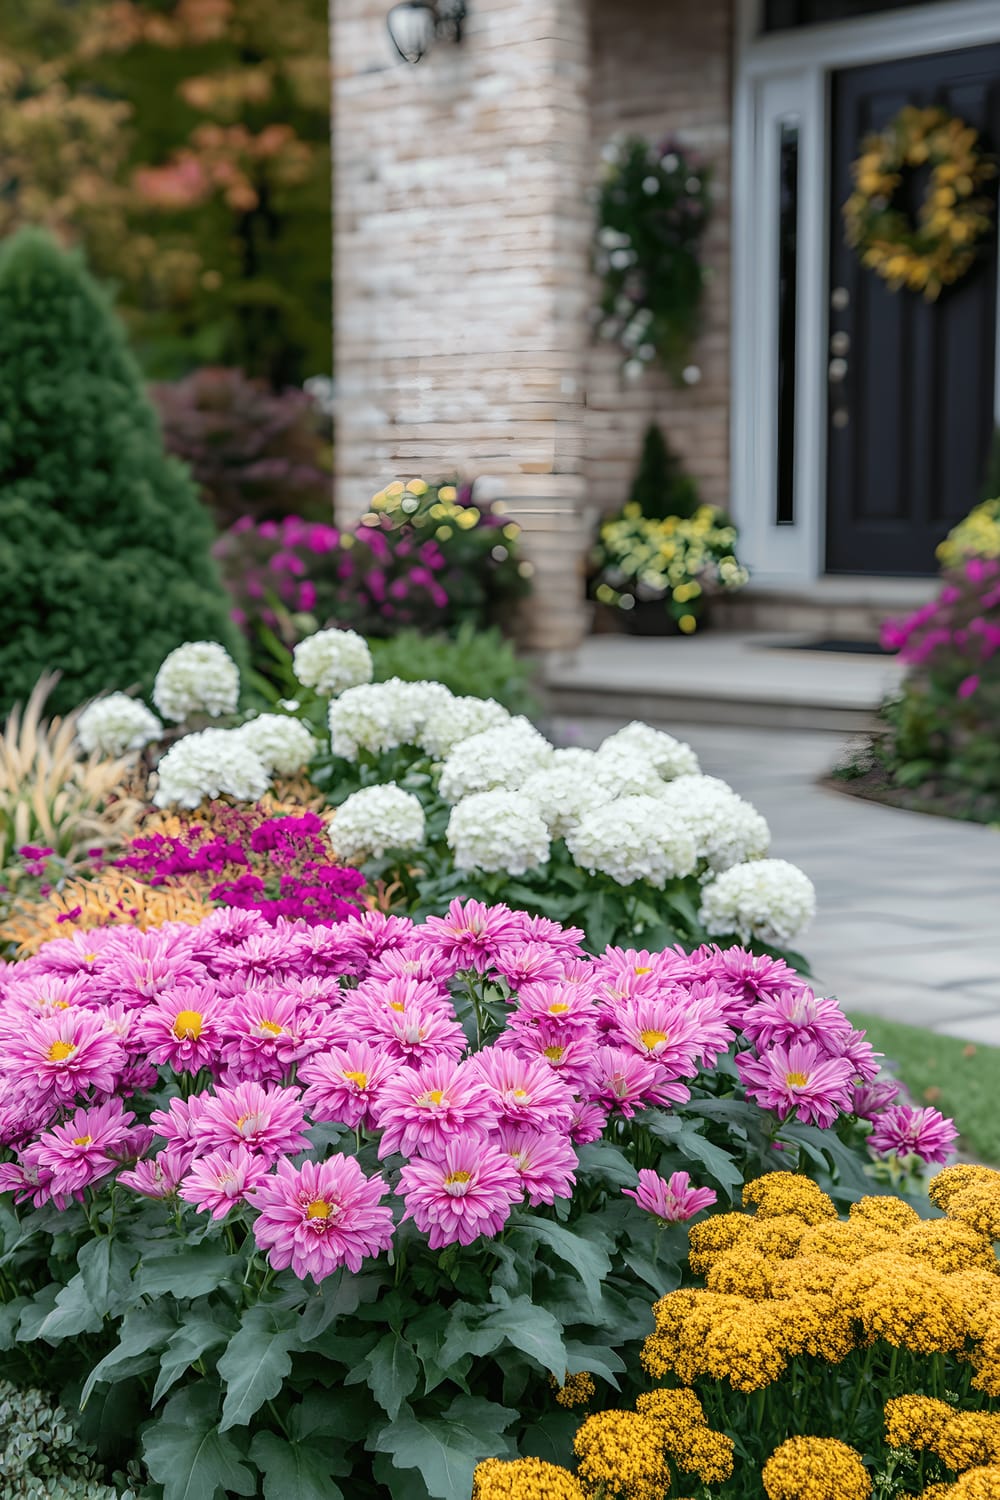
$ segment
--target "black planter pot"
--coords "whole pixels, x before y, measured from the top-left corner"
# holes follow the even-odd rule
[[[627,633],[634,636],[649,637],[672,636],[682,634],[673,616],[663,601],[637,601],[634,607],[627,611],[619,611]],[[698,623],[698,630],[703,631],[707,624],[707,611],[700,616]]]

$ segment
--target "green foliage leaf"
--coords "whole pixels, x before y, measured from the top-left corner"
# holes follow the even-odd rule
[[[419,1418],[405,1405],[396,1421],[382,1428],[375,1437],[375,1452],[391,1454],[394,1466],[400,1469],[418,1469],[430,1495],[437,1500],[469,1500],[475,1466],[483,1458],[508,1451],[501,1435],[516,1418],[517,1412],[481,1399],[462,1396],[457,1398],[443,1416],[435,1418]]]
[[[176,1329],[168,1340],[160,1362],[159,1372],[153,1392],[152,1402],[154,1406],[187,1370],[206,1353],[227,1343],[233,1330],[229,1321],[221,1322],[218,1311],[215,1316],[198,1317],[187,1314],[181,1327]]]
[[[494,1296],[503,1298],[501,1305],[489,1311],[483,1321],[481,1328],[494,1334],[498,1332],[512,1345],[535,1360],[561,1381],[566,1371],[566,1352],[561,1325],[553,1314],[524,1295],[511,1299],[500,1289],[494,1287]]]
[[[244,1313],[239,1330],[234,1334],[218,1364],[218,1373],[227,1385],[219,1431],[224,1432],[235,1426],[246,1425],[263,1403],[277,1395],[291,1368],[290,1351],[298,1345],[298,1316],[295,1312],[270,1306],[259,1305],[250,1308]]]
[[[391,1420],[395,1420],[403,1401],[414,1391],[420,1376],[420,1363],[412,1347],[396,1332],[390,1331],[379,1342],[368,1356],[361,1371],[348,1377],[348,1384],[354,1383],[355,1378],[365,1379],[374,1396]]]
[[[120,1328],[118,1344],[91,1370],[81,1393],[80,1405],[84,1407],[96,1384],[119,1379],[125,1373],[134,1374],[155,1366],[159,1357],[158,1352],[176,1329],[175,1317],[168,1307],[152,1304],[134,1308],[125,1315]]]
[[[243,1455],[233,1440],[218,1428],[218,1388],[213,1384],[202,1382],[178,1393],[168,1404],[161,1420],[146,1429],[143,1435],[143,1453],[150,1475],[163,1486],[163,1500],[217,1500],[217,1494],[250,1496],[256,1493],[256,1477],[243,1461]]]
[[[343,1500],[343,1492],[331,1476],[329,1464],[317,1450],[302,1442],[291,1443],[274,1433],[263,1431],[256,1434],[250,1448],[250,1456],[264,1474],[264,1500]]]
[[[523,1216],[513,1228],[508,1241],[516,1247],[545,1244],[563,1261],[572,1267],[583,1283],[593,1304],[598,1305],[601,1299],[602,1283],[611,1270],[611,1261],[607,1251],[607,1238],[594,1228],[587,1238],[550,1220]]]
[[[143,1259],[134,1278],[135,1292],[153,1298],[170,1293],[180,1299],[192,1299],[213,1292],[230,1280],[242,1263],[239,1257],[228,1254],[220,1244],[206,1241],[194,1246],[181,1246],[170,1253],[156,1255]]]

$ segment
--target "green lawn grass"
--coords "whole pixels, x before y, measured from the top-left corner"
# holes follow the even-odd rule
[[[969,1043],[920,1028],[854,1013],[851,1018],[854,1025],[865,1029],[876,1051],[883,1052],[890,1071],[903,1082],[916,1104],[931,1104],[955,1120],[961,1136],[960,1145],[965,1153],[989,1164],[1000,1166],[1000,1048]]]

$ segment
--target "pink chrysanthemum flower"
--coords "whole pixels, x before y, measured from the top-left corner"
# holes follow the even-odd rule
[[[608,1119],[608,1110],[601,1105],[591,1102],[577,1101],[574,1105],[574,1109],[569,1132],[571,1141],[577,1146],[590,1143],[601,1138],[606,1127]]]
[[[875,1081],[863,1083],[852,1088],[852,1113],[861,1118],[873,1121],[901,1098],[901,1086],[892,1079],[876,1079]]]
[[[159,1152],[155,1157],[138,1161],[134,1167],[119,1173],[117,1182],[144,1196],[155,1199],[167,1199],[175,1196],[192,1158],[192,1152],[171,1144]]]
[[[543,916],[518,913],[518,940],[527,943],[543,943],[560,954],[565,959],[574,959],[582,956],[585,933],[580,929],[573,927],[563,927],[560,923]]]
[[[697,960],[706,978],[712,978],[737,1002],[747,1006],[789,990],[810,988],[784,960],[753,954],[737,945],[723,951],[713,946],[706,946],[690,956]]]
[[[51,1172],[51,1192],[66,1195],[74,1194],[112,1172],[118,1164],[113,1154],[126,1138],[135,1118],[131,1113],[125,1113],[120,1100],[116,1098],[98,1106],[79,1108],[63,1123],[42,1134],[22,1155],[42,1172]]]
[[[104,952],[112,938],[112,928],[97,928],[82,932],[73,932],[69,937],[54,939],[42,945],[34,959],[30,961],[32,973],[49,973],[69,978],[78,975],[88,976],[98,971],[106,961]]]
[[[233,1000],[227,1019],[228,1038],[222,1045],[222,1060],[232,1081],[279,1081],[286,1077],[295,1063],[312,1052],[319,1043],[324,1016],[320,1009],[303,1005],[296,994],[283,990],[259,988],[245,992]]]
[[[211,1151],[194,1162],[179,1187],[179,1196],[216,1220],[224,1218],[238,1202],[246,1202],[268,1175],[270,1165],[241,1144],[222,1150]]]
[[[196,987],[205,980],[204,968],[187,952],[162,935],[161,943],[149,951],[121,951],[96,974],[97,988],[103,998],[118,1000],[130,1007],[140,1007],[160,997],[168,996],[179,987]],[[150,937],[147,932],[137,937]]]
[[[502,1126],[492,1139],[510,1158],[520,1179],[523,1190],[532,1208],[542,1204],[552,1204],[556,1198],[568,1199],[572,1197],[578,1160],[572,1145],[566,1136],[522,1127]]]
[[[366,981],[385,981],[401,978],[409,978],[433,983],[437,987],[441,987],[453,972],[452,965],[437,949],[427,947],[413,940],[404,947],[387,949],[368,966],[365,977]]]
[[[510,1049],[527,1058],[536,1058],[544,1062],[573,1094],[583,1088],[589,1075],[596,1034],[579,1028],[572,1030],[550,1025],[543,1024],[501,1033],[494,1045],[499,1049]]]
[[[465,968],[485,973],[504,944],[525,941],[525,935],[520,916],[501,903],[491,907],[472,899],[464,903],[457,898],[450,903],[446,917],[429,916],[423,925],[423,936],[426,943],[448,957],[454,973]]]
[[[380,1174],[367,1179],[354,1157],[334,1156],[321,1163],[306,1162],[297,1170],[285,1159],[278,1164],[277,1171],[257,1189],[253,1203],[261,1210],[253,1226],[257,1244],[268,1253],[269,1262],[277,1271],[290,1267],[301,1280],[310,1275],[317,1283],[343,1264],[356,1274],[366,1256],[376,1256],[390,1245],[393,1232],[392,1210],[379,1204],[388,1189]]]
[[[299,1066],[298,1081],[309,1085],[303,1095],[303,1107],[313,1120],[338,1122],[353,1128],[373,1129],[380,1088],[399,1073],[399,1063],[384,1053],[359,1040],[314,1055]]]
[[[7,1041],[5,1063],[8,1077],[15,1087],[20,1083],[30,1086],[41,1099],[69,1103],[79,1094],[92,1090],[109,1095],[114,1091],[117,1076],[126,1061],[120,1042],[99,1014],[72,1007],[52,1017],[42,1017],[26,1024],[22,1032]]]
[[[733,1032],[712,1011],[708,1003],[667,997],[653,999],[628,997],[612,1008],[613,1026],[611,1040],[659,1063],[672,1077],[695,1077],[701,1064],[712,1067],[720,1053],[727,1051],[733,1040]]]
[[[419,1229],[426,1234],[432,1250],[457,1242],[467,1246],[481,1235],[493,1237],[503,1228],[513,1205],[523,1197],[520,1179],[508,1153],[477,1137],[470,1140],[456,1139],[449,1143],[440,1159],[412,1161],[402,1168],[397,1193],[403,1195],[405,1204],[404,1219],[412,1218]]]
[[[58,1102],[40,1097],[30,1085],[22,1081],[14,1085],[4,1077],[3,1082],[2,1102],[0,1106],[0,1146],[18,1145],[45,1128],[58,1112]]]
[[[217,957],[217,967],[222,974],[238,975],[243,981],[246,989],[272,982],[276,984],[297,977],[297,966],[294,953],[285,934],[277,929],[269,929],[265,932],[249,936],[237,946],[221,951]]]
[[[379,958],[389,950],[407,947],[414,938],[415,928],[413,921],[409,918],[386,914],[379,911],[365,911],[338,924],[338,930],[353,943],[369,962]]]
[[[219,1061],[224,1043],[230,1035],[230,1003],[213,989],[206,987],[191,988],[182,986],[166,993],[142,1012],[135,1034],[135,1043],[145,1048],[151,1062],[169,1065],[175,1072],[196,1074],[203,1068],[213,1068]]]
[[[760,1058],[751,1053],[740,1053],[735,1060],[748,1095],[764,1108],[775,1111],[782,1120],[794,1113],[800,1121],[830,1128],[840,1113],[850,1113],[852,1103],[851,1092],[854,1070],[850,1062],[842,1058],[830,1058],[812,1043],[794,1042],[786,1047],[777,1044]]]
[[[556,1132],[568,1130],[574,1103],[572,1091],[541,1058],[528,1057],[509,1048],[487,1047],[470,1059],[470,1067],[486,1086],[501,1121],[517,1126],[530,1126],[541,1131]]]
[[[219,1087],[214,1096],[206,1099],[199,1124],[199,1136],[204,1150],[223,1149],[242,1144],[269,1161],[307,1149],[309,1142],[304,1133],[304,1112],[298,1089],[275,1086],[267,1088],[256,1082],[247,1082],[231,1088]]]
[[[60,1194],[52,1192],[52,1172],[24,1158],[19,1162],[0,1163],[0,1193],[9,1192],[13,1194],[15,1203],[30,1202],[35,1209],[51,1202],[62,1213],[75,1199],[82,1198],[82,1194]]]
[[[862,1030],[849,1029],[846,1037],[837,1039],[836,1047],[831,1044],[827,1049],[830,1054],[843,1057],[851,1066],[855,1078],[867,1083],[874,1081],[881,1071],[881,1062],[884,1058],[884,1054],[875,1052],[872,1046],[866,1039],[866,1033]]]
[[[851,1034],[851,1025],[835,1000],[817,997],[811,990],[804,988],[784,989],[767,997],[748,1008],[743,1018],[742,1029],[749,1041],[759,1050],[765,1050],[775,1044],[786,1045],[794,1041],[811,1042],[834,1056],[842,1051],[842,1045]]]
[[[497,1107],[490,1092],[471,1064],[444,1059],[428,1063],[418,1069],[402,1068],[381,1089],[377,1107],[377,1126],[383,1132],[378,1152],[381,1158],[396,1152],[406,1155],[438,1156],[455,1135],[484,1136],[497,1119]]]
[[[507,981],[512,990],[519,991],[523,985],[556,982],[562,977],[563,959],[558,951],[543,943],[537,942],[507,944],[501,947],[493,960],[492,968]]]
[[[690,1090],[684,1085],[670,1078],[666,1070],[649,1058],[624,1048],[606,1045],[597,1048],[592,1057],[589,1079],[585,1090],[588,1100],[600,1103],[630,1119],[637,1110],[648,1106],[684,1102],[690,1098]]]
[[[90,988],[85,978],[69,977],[53,974],[39,974],[34,979],[15,978],[8,984],[4,996],[3,1010],[0,1014],[0,1038],[5,1039],[18,1034],[36,1018],[51,1018],[72,1007],[94,1008],[88,1005]]]
[[[432,980],[420,978],[413,974],[385,977],[369,973],[362,979],[353,993],[347,997],[345,1004],[366,1007],[370,1005],[400,1013],[408,1009],[419,1007],[431,1010],[443,1009],[450,1014],[452,1010],[450,995],[446,982],[438,977]]]
[[[533,984],[520,993],[516,1008],[509,1016],[507,1026],[515,1031],[545,1024],[569,1030],[581,1029],[590,1034],[596,1033],[597,1012],[593,992],[583,984],[560,981],[549,984]]]
[[[641,1169],[638,1174],[638,1189],[623,1189],[623,1194],[634,1199],[638,1206],[656,1217],[664,1224],[686,1222],[702,1209],[712,1206],[717,1200],[717,1194],[709,1188],[691,1188],[689,1173],[679,1170],[666,1179],[650,1169]]]
[[[178,1098],[171,1099],[167,1108],[154,1110],[150,1117],[150,1123],[155,1132],[189,1160],[201,1150],[206,1149],[202,1127],[205,1108],[209,1096],[205,1094],[196,1094],[185,1100]]]
[[[415,1065],[441,1057],[458,1058],[467,1050],[468,1042],[450,1003],[439,999],[402,1004],[371,999],[352,999],[333,1017],[332,1039],[341,1046],[353,1038],[365,1040],[399,1062]]]
[[[927,1163],[945,1164],[951,1158],[958,1135],[954,1122],[932,1107],[912,1107],[898,1104],[889,1106],[876,1120],[874,1132],[867,1139],[869,1146],[878,1154],[884,1156],[895,1154],[900,1156],[915,1155]]]

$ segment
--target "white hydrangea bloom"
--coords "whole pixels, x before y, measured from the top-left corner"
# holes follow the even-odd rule
[[[658,794],[665,785],[654,763],[643,751],[623,743],[609,748],[602,747],[596,755],[591,774],[595,782],[606,789],[615,797]]]
[[[533,771],[547,764],[552,757],[553,747],[526,718],[518,716],[505,725],[476,734],[456,745],[444,761],[439,787],[441,796],[450,803],[457,803],[467,796],[496,789],[516,790]]]
[[[425,832],[425,816],[419,798],[391,783],[361,789],[350,795],[336,811],[330,830],[330,837],[338,858],[348,864],[357,864],[371,857],[379,858],[389,849],[411,850],[423,847]]]
[[[683,775],[664,785],[658,795],[661,804],[690,828],[695,837],[698,860],[711,871],[719,873],[734,865],[763,858],[770,848],[770,831],[765,819],[752,805],[741,798],[721,779],[703,775]]]
[[[713,936],[735,935],[743,944],[753,939],[780,946],[787,946],[803,933],[816,913],[815,889],[806,874],[795,865],[781,859],[763,859],[731,867],[703,889],[700,919],[707,932]]]
[[[186,642],[167,655],[158,670],[153,689],[153,700],[156,707],[165,718],[179,723],[197,711],[215,717],[234,712],[238,702],[240,682],[237,665],[220,643],[210,641]]]
[[[644,757],[654,766],[661,779],[668,781],[680,775],[697,774],[700,768],[697,757],[690,745],[639,721],[634,721],[603,741],[597,752],[600,756],[626,747]]]
[[[373,662],[367,642],[362,636],[352,630],[324,629],[304,639],[296,645],[293,651],[293,672],[298,681],[324,696],[332,696],[352,687],[372,682]]]
[[[157,807],[177,806],[188,809],[196,808],[202,801],[224,794],[242,801],[258,801],[270,786],[270,776],[262,760],[242,739],[239,731],[209,729],[187,735],[172,746],[163,757],[157,766],[159,785],[153,800]]]
[[[162,734],[162,724],[143,703],[121,692],[116,692],[91,703],[80,712],[77,722],[77,738],[82,751],[88,755],[96,752],[105,757],[116,758],[130,751],[138,751]]]
[[[446,836],[457,868],[490,872],[502,871],[517,876],[546,863],[551,852],[548,829],[532,803],[519,793],[501,789],[495,789],[468,796],[454,807],[450,816]]]
[[[562,760],[557,750],[547,765],[529,775],[519,790],[521,795],[533,803],[553,838],[564,837],[575,827],[585,813],[612,800],[614,793],[592,776],[590,763]],[[581,751],[575,753],[594,762],[598,759],[593,752]]]
[[[458,743],[484,731],[507,724],[512,719],[509,711],[495,700],[460,695],[433,711],[428,717],[422,731],[421,746],[436,760],[443,760]]]
[[[330,702],[329,719],[332,747],[335,754],[354,761],[361,752],[379,753],[407,745],[420,745],[423,729],[431,714],[451,704],[454,700],[448,688],[441,683],[427,681],[407,682],[395,677],[385,682],[362,684],[350,688]]]
[[[259,756],[272,775],[293,776],[305,767],[312,758],[317,748],[317,742],[306,726],[295,718],[278,714],[263,714],[232,731]]]
[[[681,824],[671,828],[667,825],[662,804],[657,797],[640,795],[625,797],[587,812],[567,837],[567,846],[576,863],[592,873],[604,873],[623,886],[641,879],[661,888],[668,880],[692,874],[696,863],[695,841],[691,831]]]

